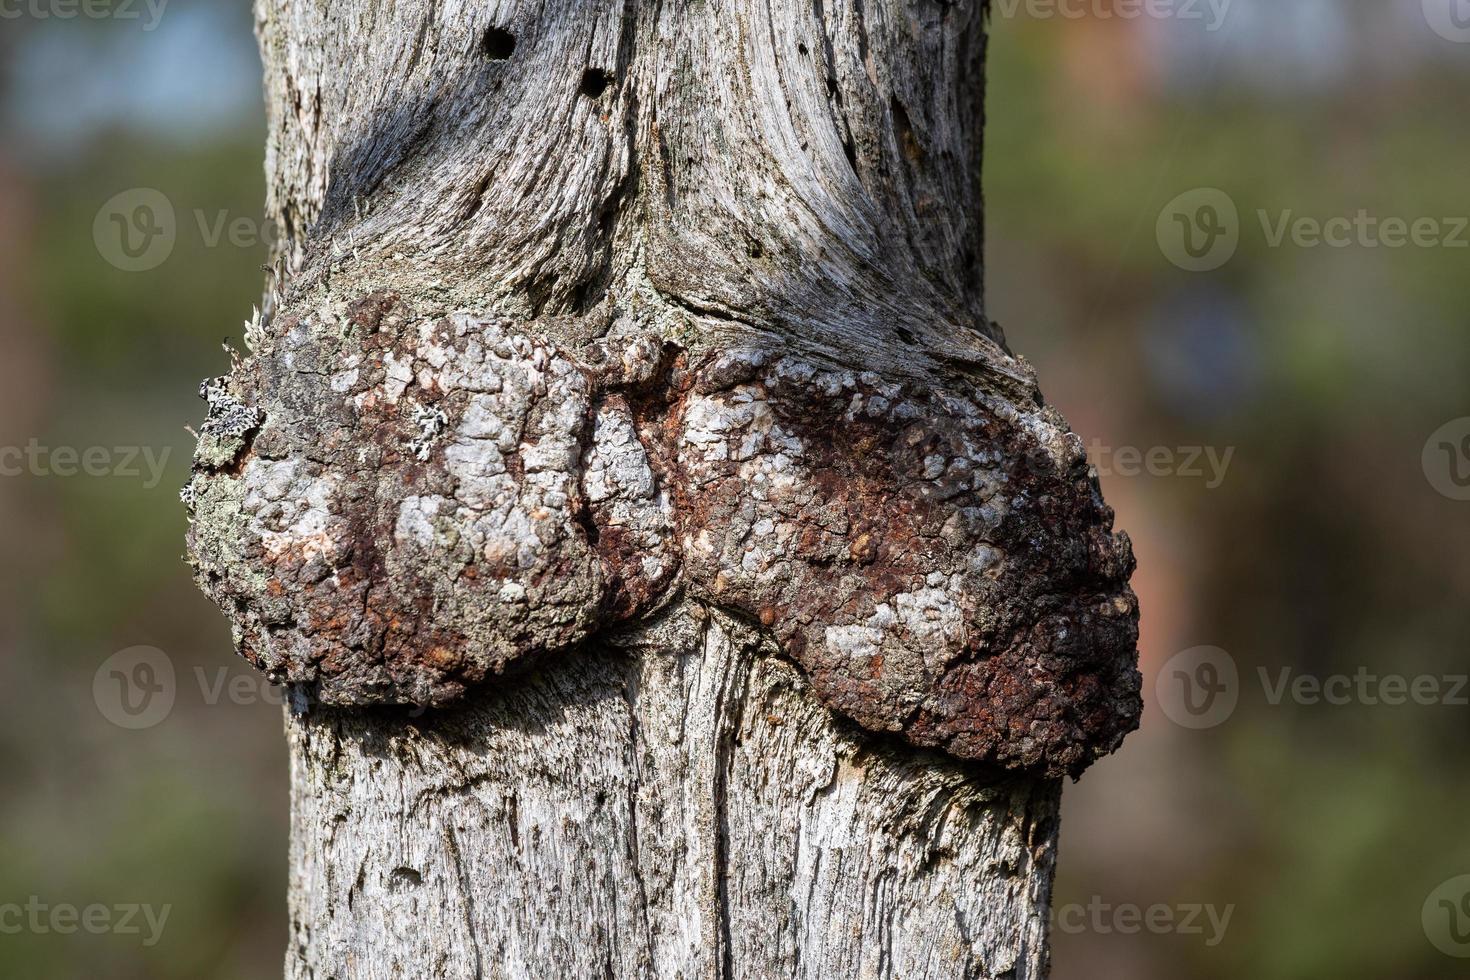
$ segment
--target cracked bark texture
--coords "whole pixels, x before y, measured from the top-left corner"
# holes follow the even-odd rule
[[[695,608],[672,613],[629,645],[578,651],[575,667],[556,663],[422,727],[336,709],[290,723],[294,783],[292,919],[287,977],[702,978],[1035,978],[1044,975],[1047,903],[1055,855],[1058,783],[1044,779],[986,780],[953,759],[873,740],[835,721],[811,696],[799,671],[775,655],[761,655],[754,629]]]
[[[257,0],[269,112],[268,209],[286,233],[263,311],[246,323],[247,357],[200,388],[209,408],[185,499],[196,578],[230,618],[241,654],[297,694],[287,722],[293,761],[292,977],[1042,977],[1060,776],[1078,774],[1135,728],[1140,707],[1131,556],[1074,436],[982,309],[980,173],[986,9],[978,0],[508,1],[473,6],[440,0]]]

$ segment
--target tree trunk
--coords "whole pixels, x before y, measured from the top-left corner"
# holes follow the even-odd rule
[[[751,630],[717,615],[696,619],[681,611],[630,647],[585,652],[424,728],[386,728],[381,721],[338,710],[290,720],[293,772],[292,937],[288,977],[740,978],[1036,978],[1045,975],[1047,902],[1055,854],[1059,792],[1056,780],[1019,779],[992,786],[946,757],[866,744],[813,701],[797,671],[774,656],[758,656]]]
[[[292,977],[1041,978],[1061,779],[1117,747],[1140,711],[1131,551],[1102,501],[1080,445],[982,311],[980,163],[985,8],[973,0],[505,2],[482,7],[413,0],[258,0],[270,116],[269,209],[286,234],[264,313],[245,325],[250,356],[200,390],[209,406],[186,499],[197,580],[229,615],[242,654],[292,690]]]

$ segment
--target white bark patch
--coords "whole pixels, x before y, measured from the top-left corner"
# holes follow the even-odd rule
[[[331,476],[311,476],[301,460],[273,462],[252,459],[246,464],[244,476],[245,492],[242,511],[251,517],[248,527],[274,559],[290,554],[306,560],[321,559],[329,562],[336,558],[338,543],[334,536],[344,530],[340,521],[334,521],[332,512],[337,480]]]
[[[623,551],[639,563],[638,573],[644,578],[657,581],[673,571],[678,560],[672,549],[672,525],[673,509],[666,492],[660,489],[632,418],[625,410],[612,406],[605,406],[598,411],[593,427],[591,446],[583,463],[582,490],[596,515],[598,527],[626,536]]]

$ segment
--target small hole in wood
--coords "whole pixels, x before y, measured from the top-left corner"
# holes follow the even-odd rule
[[[403,865],[394,869],[390,874],[390,888],[396,891],[403,887],[408,886],[416,887],[422,885],[423,881],[422,874],[415,869]]]
[[[915,133],[910,119],[903,105],[896,96],[890,98],[890,111],[897,143],[902,154],[912,163],[917,164],[923,160],[925,153]]]
[[[579,88],[580,93],[588,98],[597,99],[604,93],[608,86],[610,81],[608,73],[601,69],[591,68],[584,73]]]
[[[917,342],[915,336],[907,328],[899,327],[893,331],[900,341],[908,345],[913,345]]]
[[[485,54],[493,60],[505,60],[510,58],[514,51],[515,45],[515,37],[510,32],[498,27],[491,27],[486,30],[482,40],[482,48]]]

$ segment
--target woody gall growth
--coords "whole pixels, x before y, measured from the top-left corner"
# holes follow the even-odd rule
[[[751,347],[691,353],[675,340],[691,323],[648,301],[608,302],[598,340],[565,355],[530,324],[441,312],[426,317],[392,294],[376,293],[331,312],[330,300],[271,323],[263,347],[211,406],[249,417],[230,453],[202,451],[191,493],[200,582],[237,619],[245,655],[274,676],[333,704],[445,704],[529,659],[645,619],[675,600],[697,601],[749,619],[808,674],[819,698],[862,725],[977,760],[1075,775],[1137,723],[1136,606],[1126,584],[1132,561],[1125,537],[1114,536],[1079,440],[1027,390],[1025,366],[1007,359],[1001,385],[980,374],[925,385]]]

